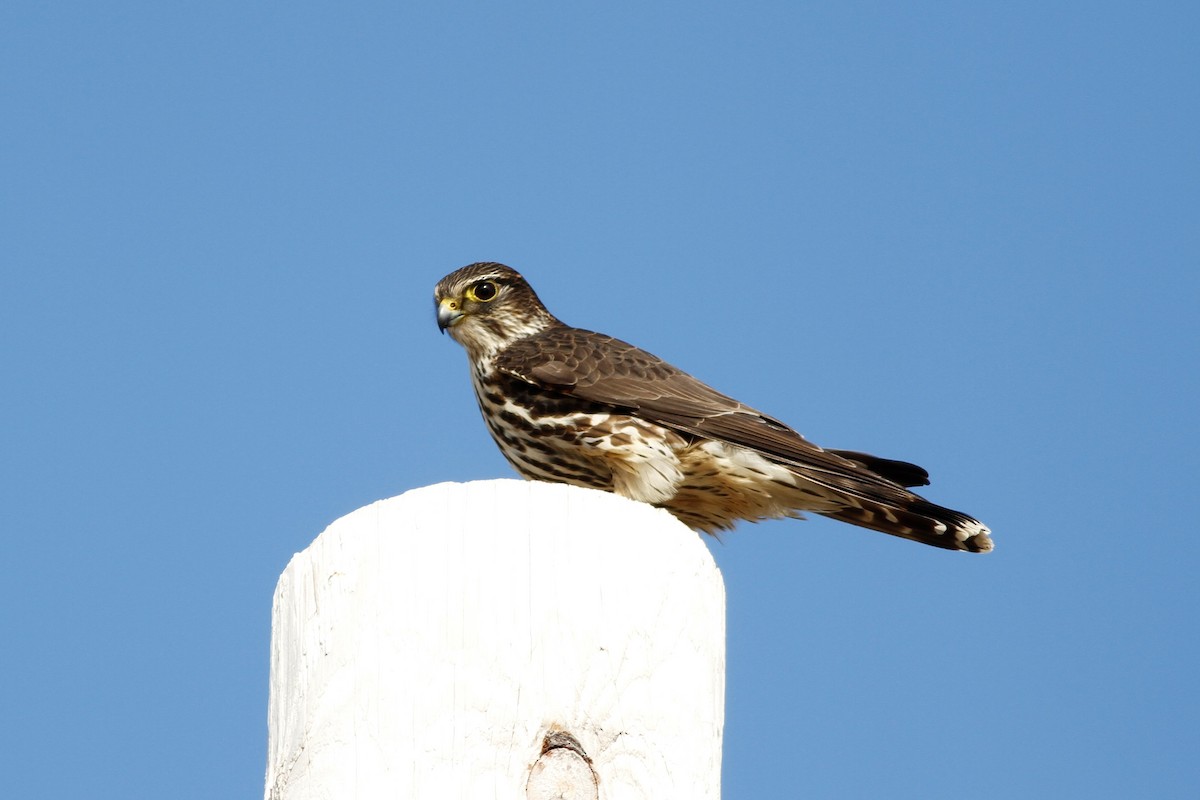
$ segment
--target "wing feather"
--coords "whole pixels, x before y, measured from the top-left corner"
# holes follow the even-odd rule
[[[787,425],[721,393],[652,354],[610,336],[565,326],[556,326],[510,345],[496,359],[500,371],[548,391],[558,392],[635,415],[691,436],[710,438],[757,451],[765,457],[801,471],[809,480],[863,498],[905,500],[913,496],[898,483],[871,469],[871,464],[889,461],[858,453],[841,454],[817,447]],[[921,468],[901,462],[890,462],[910,469],[893,468],[889,472],[912,479],[928,477]]]

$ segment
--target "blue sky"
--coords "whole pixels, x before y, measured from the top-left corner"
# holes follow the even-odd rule
[[[434,3],[7,3],[0,8],[0,263],[0,457],[5,578],[0,584],[0,750],[11,797],[246,797],[263,791],[270,597],[285,563],[332,520],[374,500],[435,482],[511,476],[478,420],[461,350],[436,332],[429,299],[436,279],[471,260],[501,260],[522,270],[561,319],[636,342],[826,445],[917,461],[934,475],[929,498],[976,515],[993,527],[998,550],[987,558],[936,551],[822,519],[744,526],[712,547],[727,582],[729,617],[725,797],[1195,797],[1198,714],[1195,537],[1200,279],[1200,12],[1188,3]]]

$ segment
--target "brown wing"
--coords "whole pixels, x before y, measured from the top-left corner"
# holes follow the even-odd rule
[[[901,487],[904,480],[915,486],[927,484],[927,473],[914,465],[848,452],[843,456],[810,443],[790,427],[715,390],[654,355],[610,336],[559,325],[508,346],[496,360],[501,371],[541,388],[613,408],[693,436],[714,439],[755,450],[771,460],[790,466],[809,480],[853,495],[878,500],[909,501],[914,497]],[[901,477],[903,481],[892,481],[886,475]],[[882,464],[885,469],[871,470]]]
[[[827,452],[832,453],[860,464],[869,470],[905,487],[916,487],[929,485],[929,474],[925,469],[909,462],[883,458],[856,451],[828,449]]]

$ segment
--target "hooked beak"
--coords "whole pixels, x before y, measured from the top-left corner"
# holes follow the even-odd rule
[[[437,302],[436,314],[439,330],[443,333],[449,328],[454,326],[465,315],[461,308],[461,301],[451,298],[445,298]]]

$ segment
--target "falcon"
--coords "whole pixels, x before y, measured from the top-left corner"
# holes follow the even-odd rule
[[[817,514],[936,547],[971,552],[989,552],[993,547],[988,528],[968,515],[931,503],[908,489],[929,484],[927,471],[915,465],[854,451],[822,449],[784,423],[719,392],[654,355],[610,336],[566,325],[550,313],[520,273],[500,263],[479,262],[454,271],[435,285],[437,325],[467,350],[473,386],[486,426],[508,462],[526,479],[565,483],[604,490],[666,509],[690,527],[713,535],[740,522]]]

